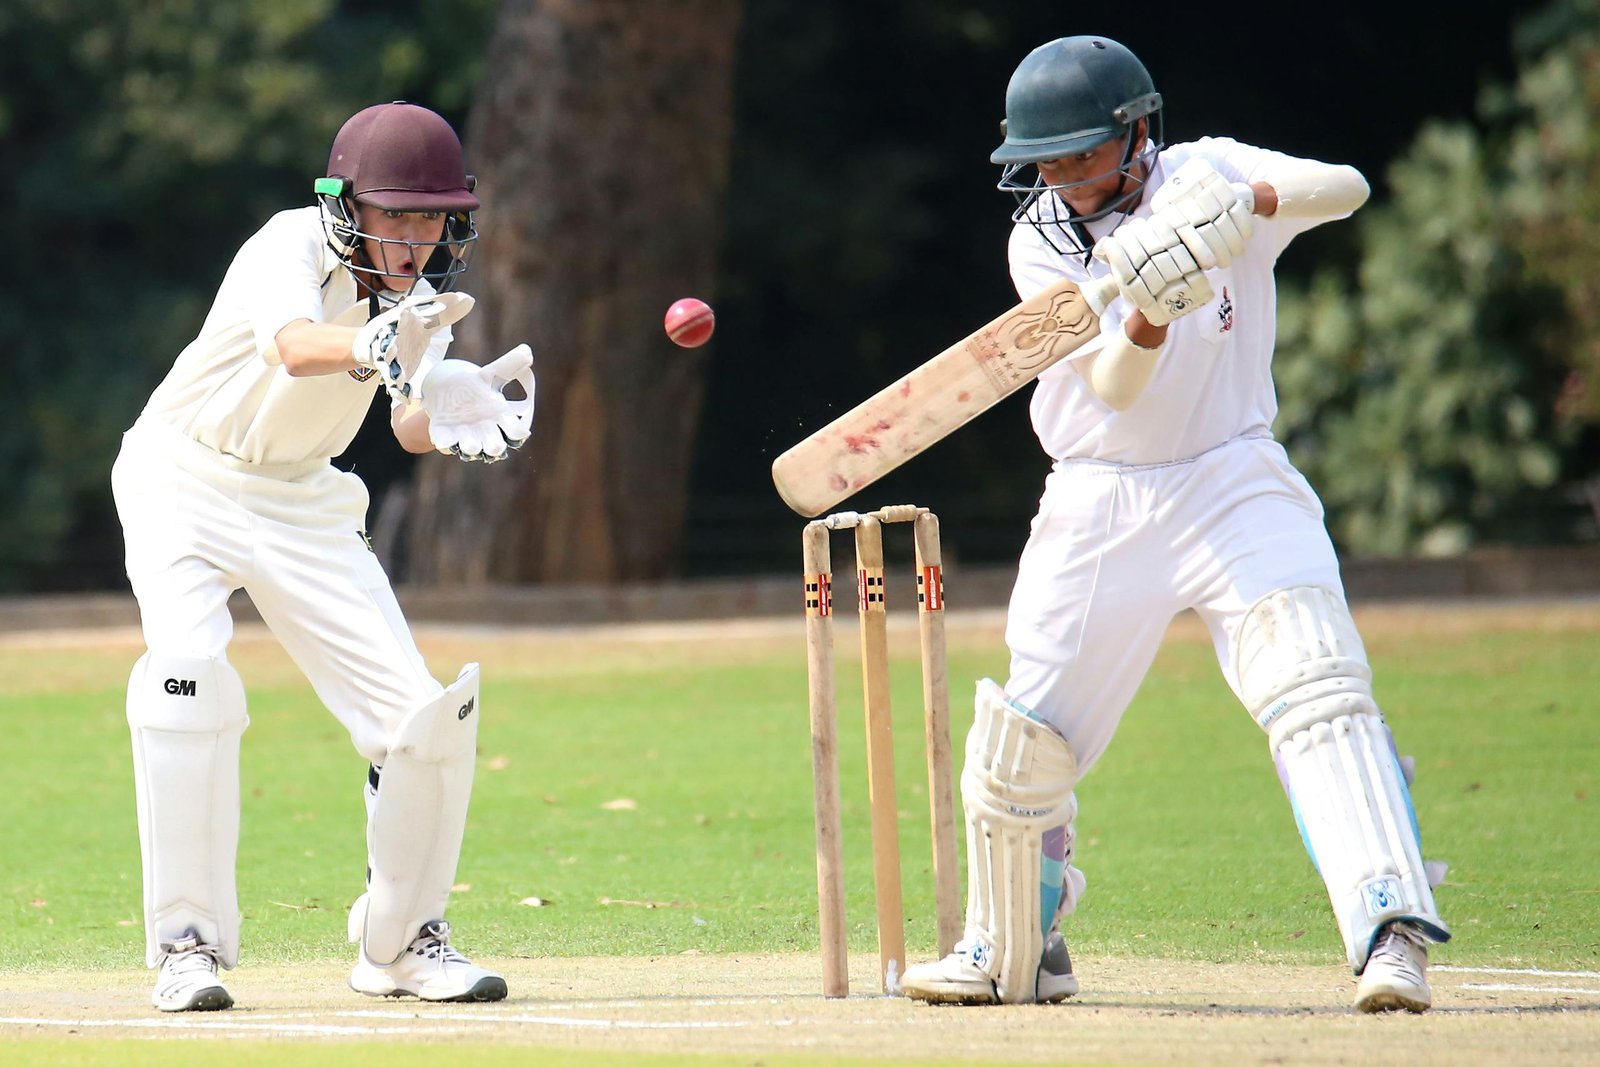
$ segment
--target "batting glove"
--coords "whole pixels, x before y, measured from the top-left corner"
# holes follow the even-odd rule
[[[1163,326],[1212,300],[1213,291],[1197,260],[1173,228],[1157,219],[1134,218],[1095,244],[1092,255],[1108,264],[1122,296],[1135,306],[1152,326]]]
[[[1152,197],[1151,208],[1154,216],[1177,233],[1203,270],[1226,267],[1242,252],[1253,232],[1254,190],[1246,183],[1229,183],[1206,159],[1195,157],[1186,162],[1170,175]]]

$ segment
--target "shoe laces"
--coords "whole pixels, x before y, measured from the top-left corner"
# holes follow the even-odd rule
[[[442,920],[434,920],[424,924],[410,947],[412,953],[423,958],[436,961],[443,966],[453,963],[470,964],[469,960],[449,944],[450,927],[448,923]]]
[[[1389,925],[1371,954],[1373,959],[1379,959],[1416,980],[1421,980],[1423,967],[1427,959],[1426,940],[1406,924],[1397,921]]]
[[[170,944],[162,945],[161,969],[170,974],[184,974],[200,970],[214,975],[218,969],[218,949],[214,946],[201,944],[193,931],[189,931],[185,936]]]

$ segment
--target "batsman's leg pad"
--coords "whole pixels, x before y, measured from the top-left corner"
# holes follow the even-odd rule
[[[217,960],[225,969],[236,966],[239,950],[239,915],[236,886],[236,863],[240,813],[239,778],[240,737],[248,724],[244,687],[238,674],[225,659],[147,654],[136,661],[129,678],[126,713],[131,732],[137,809],[144,874],[144,909],[148,967],[159,964],[164,944],[178,943],[190,929],[199,943],[217,948]]]
[[[1405,773],[1389,731],[1372,697],[1366,654],[1342,597],[1323,587],[1297,587],[1269,595],[1250,609],[1238,639],[1238,680],[1248,708],[1264,730],[1308,853],[1324,879],[1353,970],[1361,974],[1376,939],[1390,921],[1408,920],[1434,941],[1447,941],[1451,934],[1438,914]]]
[[[463,836],[474,773],[479,695],[478,664],[466,664],[455,682],[436,697],[409,713],[397,728],[381,771],[368,822],[368,850],[371,867],[364,914],[352,914],[352,930],[361,929],[362,951],[370,962],[384,967],[395,962],[428,921],[442,918],[454,878]]]
[[[1005,1003],[1033,1003],[1045,936],[1055,917],[1062,881],[1064,835],[1053,835],[1056,855],[1046,858],[1044,835],[1071,822],[1078,765],[1069,744],[1051,729],[1016,706],[994,682],[986,679],[979,683],[961,783],[968,847],[968,898],[965,936],[958,951],[993,980],[999,999]]]

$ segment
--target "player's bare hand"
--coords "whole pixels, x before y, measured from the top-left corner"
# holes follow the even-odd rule
[[[1108,264],[1122,296],[1135,306],[1152,326],[1163,326],[1212,300],[1213,291],[1195,257],[1172,227],[1156,219],[1134,218],[1094,245],[1093,256]]]
[[[1154,218],[1173,228],[1204,270],[1228,266],[1243,249],[1253,232],[1254,192],[1248,184],[1228,182],[1206,159],[1195,157],[1182,164],[1156,191],[1150,203]]]
[[[534,409],[535,380],[531,368],[532,356],[530,347],[523,343],[482,368],[464,359],[443,359],[428,372],[420,401],[429,418],[429,438],[437,450],[470,461],[494,462],[506,457],[508,450],[521,447],[530,435]],[[504,389],[515,382],[525,395],[519,401],[506,397]]]
[[[352,354],[359,365],[377,369],[386,388],[395,396],[410,397],[423,360],[437,332],[463,319],[474,307],[473,298],[466,293],[450,293],[413,296],[370,320],[359,331],[352,345]]]

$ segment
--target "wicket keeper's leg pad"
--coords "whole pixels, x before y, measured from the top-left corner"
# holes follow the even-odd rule
[[[248,723],[244,687],[238,674],[225,659],[145,653],[135,664],[129,679],[126,710],[132,741],[137,811],[144,871],[144,906],[148,966],[157,965],[163,943],[172,943],[193,928],[201,943],[218,947],[220,964],[230,969],[238,962],[239,916],[236,888],[236,863],[240,813],[239,780],[240,739]]]
[[[368,961],[383,967],[393,963],[416,937],[423,923],[443,917],[458,862],[474,775],[477,725],[480,717],[478,663],[465,665],[454,683],[407,715],[396,730],[381,770],[368,824],[369,889],[353,910],[350,927]]]

